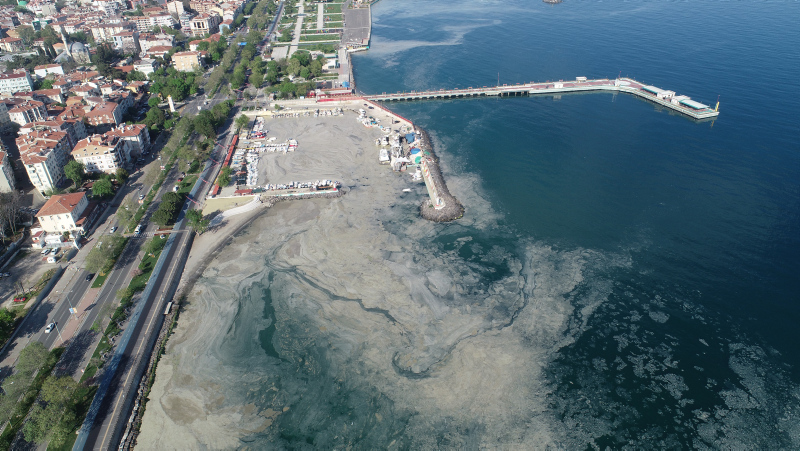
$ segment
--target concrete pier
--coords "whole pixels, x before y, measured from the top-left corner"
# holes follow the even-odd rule
[[[673,110],[696,119],[704,119],[716,117],[720,114],[717,109],[697,102],[686,96],[678,95],[673,91],[666,90],[647,85],[630,78],[606,79],[596,79],[590,80],[579,76],[576,80],[538,83],[526,83],[522,84],[448,90],[399,92],[395,93],[384,93],[376,95],[364,95],[365,99],[376,101],[393,101],[410,100],[485,97],[493,96],[498,97],[597,91],[620,92],[631,94]]]

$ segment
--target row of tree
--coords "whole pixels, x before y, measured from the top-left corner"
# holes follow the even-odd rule
[[[175,219],[183,204],[184,195],[173,192],[168,192],[163,194],[160,204],[152,216],[152,221],[162,227],[174,224]]]

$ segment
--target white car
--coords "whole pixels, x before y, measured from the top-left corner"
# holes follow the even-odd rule
[[[117,226],[113,226],[110,230],[110,233],[115,233],[118,227]]]
[[[50,322],[52,323],[48,324],[44,332],[47,334],[49,334],[55,327],[55,322]]]

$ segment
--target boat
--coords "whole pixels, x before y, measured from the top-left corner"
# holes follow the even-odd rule
[[[408,193],[412,191],[410,188],[406,188],[401,191],[403,192]]]

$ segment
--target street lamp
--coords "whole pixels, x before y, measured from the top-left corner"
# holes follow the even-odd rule
[[[54,325],[60,340],[62,344],[64,341],[59,329],[57,323],[54,322]]]

